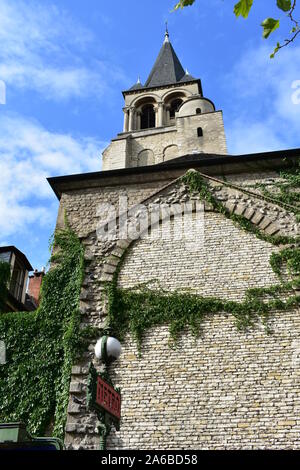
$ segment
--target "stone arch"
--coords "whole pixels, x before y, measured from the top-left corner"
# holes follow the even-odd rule
[[[171,160],[177,157],[178,157],[178,146],[175,144],[173,144],[166,147],[163,152],[163,161],[166,161]]]
[[[157,94],[153,93],[147,93],[147,94],[140,96],[136,97],[132,102],[130,105],[136,108],[138,108],[142,105],[148,102],[153,102],[157,103],[160,101],[160,97]]]
[[[185,238],[171,237],[153,239],[142,237],[132,243],[120,270],[118,280],[120,288],[133,288],[143,282],[158,286],[169,291],[180,289],[192,291],[199,295],[212,296],[230,300],[243,300],[247,289],[257,287],[266,287],[277,283],[277,278],[270,265],[269,260],[271,255],[276,249],[273,245],[244,230],[218,212],[207,211],[205,218],[205,229],[203,239],[200,235],[198,222],[194,216],[189,219],[189,230],[192,236],[191,240]],[[175,232],[175,216],[170,221],[171,233]],[[231,236],[224,236],[224,232]]]
[[[173,98],[173,96],[180,95],[187,99],[188,97],[193,96],[193,93],[191,91],[181,88],[179,88],[175,90],[168,91],[162,96],[161,100],[164,102],[166,102]]]
[[[268,235],[280,235],[280,230],[275,222],[261,212],[250,208],[246,204],[238,203],[238,204],[227,202],[224,205],[230,214],[242,215],[258,228]],[[108,257],[104,265],[101,280],[104,281],[109,281],[113,279],[113,276],[120,262],[130,245],[136,242],[136,240],[127,239],[125,240],[120,240],[116,241],[115,248]],[[214,210],[210,204],[205,202],[204,205],[204,211],[220,213]],[[144,204],[146,205],[152,201],[153,196]],[[159,218],[160,223],[164,218]],[[150,228],[150,223],[148,228]]]
[[[226,202],[224,205],[231,215],[232,214],[239,215],[244,217],[259,229],[263,231],[268,235],[272,236],[277,234],[281,231],[277,225],[276,221],[271,220],[271,218],[267,216],[262,212],[258,210],[253,209],[246,204]]]
[[[137,166],[141,166],[154,165],[155,163],[155,159],[154,152],[150,149],[144,149],[138,154],[137,161]]]

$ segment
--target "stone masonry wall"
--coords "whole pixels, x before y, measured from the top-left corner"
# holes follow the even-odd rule
[[[225,219],[222,215],[206,211],[204,219],[204,238],[199,236],[197,223],[190,217],[188,227],[188,233],[193,236],[194,244],[185,239],[174,240],[162,239],[152,240],[148,238],[135,242],[131,248],[121,269],[119,277],[119,285],[123,288],[133,287],[141,283],[150,282],[154,280],[164,289],[174,291],[180,289],[207,296],[213,296],[235,300],[242,300],[247,289],[253,287],[264,287],[275,284],[279,281],[269,265],[270,254],[278,249],[233,225],[232,221]],[[170,225],[174,226],[174,220]]]
[[[180,151],[180,155],[188,154],[197,151],[214,154],[227,154],[227,147],[224,127],[223,116],[221,111],[179,118],[176,120],[177,127],[177,141]],[[203,131],[203,136],[198,138],[197,129],[201,127]]]
[[[109,368],[114,385],[122,387],[122,419],[120,432],[112,431],[108,440],[108,449],[197,449],[300,448],[299,438],[300,424],[299,370],[300,356],[300,312],[296,309],[284,313],[273,312],[270,322],[272,334],[268,335],[261,324],[246,332],[238,331],[231,315],[219,314],[207,316],[203,324],[201,336],[196,339],[187,332],[182,334],[176,350],[168,347],[168,326],[153,328],[145,333],[140,358],[134,340],[128,335],[122,345],[123,355]],[[243,300],[246,288],[272,285],[277,282],[269,264],[270,253],[279,249],[242,230],[205,204],[204,245],[191,219],[190,231],[193,243],[185,246],[180,240],[170,240],[162,244],[158,241],[139,240],[131,244],[120,272],[118,284],[122,287],[131,287],[141,282],[158,280],[161,288],[191,290],[205,296],[211,295],[229,299]],[[97,200],[116,200],[120,191],[128,192],[133,204],[147,198],[147,203],[178,202],[196,201],[197,196],[190,196],[180,182],[175,182],[154,194],[154,186],[101,188],[71,192],[64,195],[62,202],[73,227],[82,238],[86,248],[86,257],[89,261],[81,295],[82,326],[103,326],[107,315],[104,291],[101,282],[111,279],[117,263],[129,242],[123,241],[102,243],[94,233],[97,220],[93,211]],[[228,178],[229,184],[242,184],[246,188],[245,192],[213,180],[209,181],[216,197],[232,212],[243,215],[268,233],[285,233],[295,235],[295,220],[293,216],[270,201],[263,200],[252,186],[255,181],[276,177],[272,174]],[[95,414],[86,410],[85,403],[88,364],[94,358],[93,343],[73,368],[65,443],[68,449],[96,449],[99,441]]]
[[[140,202],[167,184],[167,181],[141,184],[134,184],[126,186],[115,186],[100,188],[85,189],[63,193],[60,203],[60,212],[65,211],[71,226],[81,238],[93,232],[101,222],[102,218],[101,214],[98,209],[99,204],[108,203],[114,205],[118,212],[119,206],[119,196],[127,196],[129,207]]]
[[[227,149],[223,118],[222,111],[210,112],[198,115],[185,116],[176,118],[176,125],[138,131],[134,131],[130,134],[124,134],[113,140],[103,153],[103,170],[138,166],[139,154],[145,150],[151,150],[155,156],[155,164],[163,162],[164,158],[165,149],[172,145],[176,145],[178,149],[178,154],[173,158],[189,154],[199,152],[215,154],[227,154]],[[199,137],[196,130],[201,127],[203,131],[203,136]]]
[[[123,401],[123,417],[120,432],[111,434],[108,445],[110,449],[278,449],[299,449],[300,412],[299,381],[299,342],[300,320],[299,311],[286,314],[275,314],[271,324],[274,333],[268,336],[260,326],[247,334],[237,330],[231,317],[223,315],[212,316],[204,321],[200,338],[196,340],[188,332],[183,334],[176,350],[170,349],[168,345],[168,328],[154,328],[145,335],[140,359],[132,338],[128,337],[124,345],[122,357],[114,366],[111,377],[113,381],[121,386]]]

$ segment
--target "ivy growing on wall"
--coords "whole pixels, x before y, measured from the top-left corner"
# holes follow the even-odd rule
[[[292,168],[284,170],[279,173],[281,180],[274,182],[271,186],[265,183],[260,183],[255,186],[262,191],[262,194],[266,196],[271,197],[280,204],[284,203],[294,207],[293,211],[296,215],[299,223],[300,221],[300,163],[296,162]]]
[[[71,368],[78,347],[80,318],[79,309],[79,296],[83,273],[83,249],[76,235],[68,227],[64,230],[55,233],[54,241],[56,254],[52,257],[56,265],[47,274],[43,281],[40,307],[34,312],[0,314],[0,339],[5,341],[7,353],[7,363],[0,366],[0,422],[17,421],[24,421],[32,433],[36,435],[42,435],[54,417],[54,426],[53,435],[63,437],[64,426],[69,395],[69,387]]]
[[[171,343],[175,344],[180,333],[187,327],[195,336],[200,333],[203,319],[210,315],[223,312],[233,315],[238,329],[246,329],[254,326],[259,320],[266,326],[266,331],[270,332],[268,320],[272,312],[289,310],[300,305],[300,295],[296,292],[300,287],[300,258],[299,237],[267,235],[243,216],[233,214],[220,202],[215,198],[205,178],[195,171],[190,171],[181,178],[192,193],[198,193],[201,199],[211,204],[215,210],[231,220],[242,229],[247,231],[259,238],[276,246],[281,245],[285,246],[280,252],[272,254],[270,261],[273,271],[278,275],[279,283],[271,287],[250,289],[246,292],[245,300],[240,302],[212,297],[204,297],[194,294],[178,292],[167,292],[161,289],[153,290],[146,286],[140,286],[130,289],[118,289],[118,278],[121,267],[126,257],[125,252],[114,275],[113,281],[108,284],[108,312],[110,325],[115,333],[121,340],[129,330],[140,347],[143,335],[148,328],[169,323]],[[286,267],[291,280],[285,282],[282,275],[282,267]],[[284,294],[282,299],[280,294]]]

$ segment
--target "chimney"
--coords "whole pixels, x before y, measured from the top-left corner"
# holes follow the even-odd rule
[[[45,268],[42,268],[41,272],[36,269],[34,270],[33,274],[29,276],[28,293],[28,294],[32,299],[36,305],[37,306],[39,305],[40,299],[40,291],[43,278],[45,275]]]

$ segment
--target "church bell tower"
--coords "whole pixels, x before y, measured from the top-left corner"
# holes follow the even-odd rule
[[[143,86],[140,80],[128,90],[123,92],[125,103],[123,110],[124,114],[124,124],[123,131],[117,135],[103,153],[103,170],[153,165],[177,158],[189,154],[198,154],[201,159],[201,153],[212,154],[226,154],[227,151],[222,111],[216,111],[214,103],[203,96],[201,80],[195,78],[186,70],[182,66],[171,44],[168,31],[166,30],[164,41],[158,56],[147,80]]]

